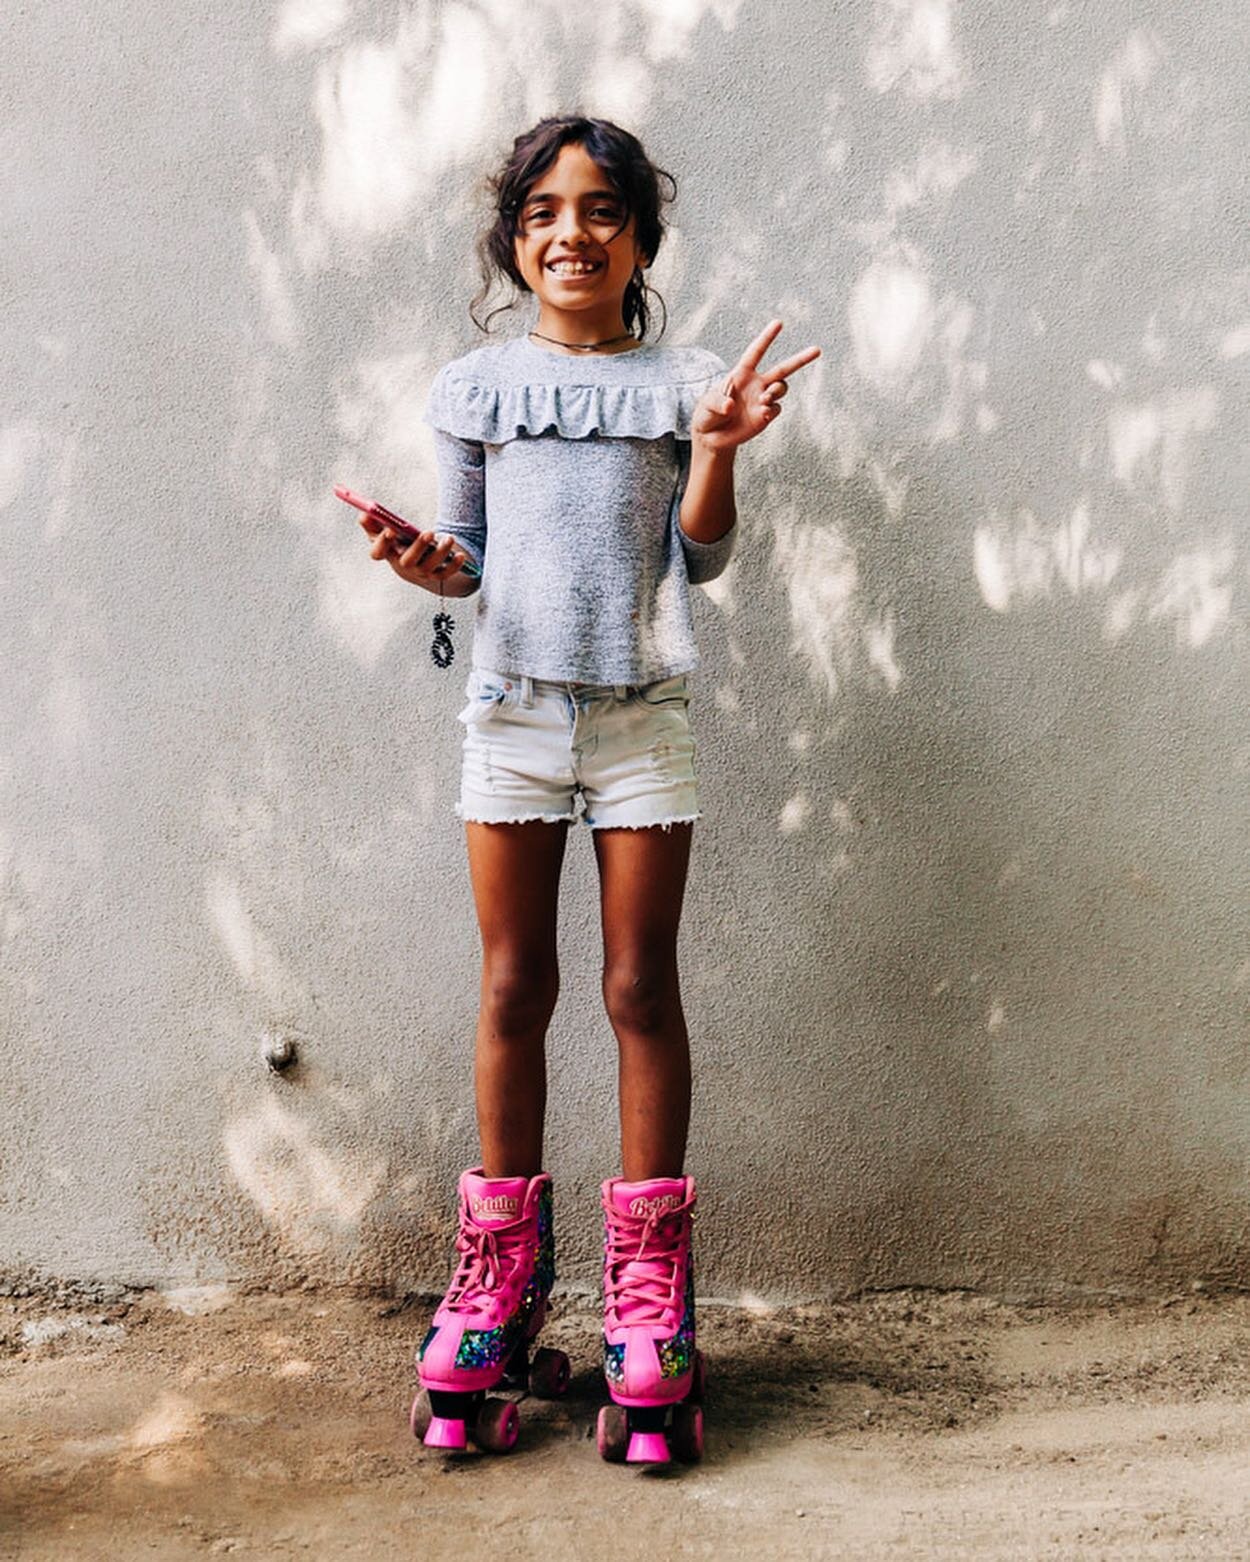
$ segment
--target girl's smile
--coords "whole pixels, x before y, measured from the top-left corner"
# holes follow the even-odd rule
[[[556,276],[563,279],[581,279],[597,273],[601,269],[601,263],[595,261],[558,259],[548,263],[548,269]]]

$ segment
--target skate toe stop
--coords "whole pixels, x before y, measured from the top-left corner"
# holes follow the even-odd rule
[[[425,1446],[454,1450],[464,1450],[467,1446],[466,1430],[464,1421],[435,1416],[430,1421],[424,1440]]]
[[[670,1454],[667,1439],[662,1432],[633,1432],[630,1437],[626,1458],[626,1463],[639,1463],[666,1464],[670,1462]]]

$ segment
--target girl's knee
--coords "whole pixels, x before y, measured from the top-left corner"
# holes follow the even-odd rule
[[[539,961],[503,962],[491,962],[484,970],[482,988],[482,1009],[495,1032],[505,1038],[509,1036],[528,1037],[536,1031],[545,1031],[555,1007],[559,986],[558,968]]]
[[[665,961],[619,964],[606,968],[603,974],[603,996],[609,1018],[614,1026],[638,1034],[661,1034],[667,1032],[681,1012],[680,997],[675,962]]]

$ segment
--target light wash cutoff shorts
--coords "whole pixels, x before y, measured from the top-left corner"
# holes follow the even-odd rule
[[[605,685],[547,680],[474,667],[466,684],[467,703],[458,718],[464,725],[461,795],[454,812],[465,822],[583,821],[591,828],[668,826],[700,818],[693,765],[695,747],[689,724],[687,675],[682,673],[645,685]],[[573,806],[580,793],[585,811],[579,815]]]

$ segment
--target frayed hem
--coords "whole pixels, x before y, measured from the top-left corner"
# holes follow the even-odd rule
[[[455,806],[453,812],[460,821],[466,823],[499,824],[520,824],[532,822],[558,823],[563,822],[571,823],[576,821],[577,814],[560,814],[535,812],[505,819],[485,818],[464,813],[459,806]]]
[[[701,812],[670,817],[665,820],[650,821],[638,824],[603,822],[593,823],[587,822],[592,830],[599,829],[621,829],[638,830],[652,828],[661,828],[667,832],[675,825],[694,821],[704,817]]]

